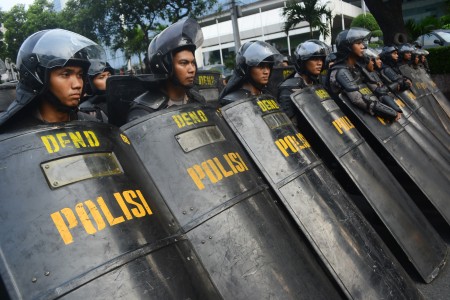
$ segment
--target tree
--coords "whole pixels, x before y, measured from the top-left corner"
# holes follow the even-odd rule
[[[188,16],[192,17],[200,16],[206,11],[212,8],[217,2],[217,0],[139,0],[98,0],[94,1],[88,0],[73,0],[68,2],[66,7],[62,13],[65,24],[68,28],[99,42],[113,49],[124,49],[129,55],[142,53],[146,51],[152,37],[161,30],[161,25],[166,25],[177,21]]]
[[[384,44],[388,45],[391,44],[397,44],[407,42],[407,32],[403,18],[402,5],[402,0],[365,0],[365,2],[370,11],[373,15],[378,23],[383,33]]]
[[[298,24],[304,21],[308,23],[310,30],[311,38],[313,38],[313,29],[318,28],[319,32],[326,37],[330,35],[330,31],[328,26],[328,22],[332,19],[332,15],[331,10],[327,8],[327,5],[320,5],[318,0],[305,0],[300,3],[295,0],[290,0],[283,9],[282,15],[287,19],[284,25],[284,30],[287,34],[289,30]],[[327,22],[322,22],[322,16],[325,15]]]
[[[383,34],[380,28],[380,27],[375,19],[372,14],[368,13],[364,13],[366,14],[361,14],[356,17],[352,20],[351,27],[361,27],[370,30],[371,32],[372,37],[381,37]],[[377,42],[375,46],[375,47],[380,45],[380,42]]]
[[[4,13],[3,24],[6,29],[4,36],[4,41],[6,45],[5,56],[9,57],[14,61],[16,61],[18,51],[21,45],[28,36],[38,31],[55,28],[58,27],[57,15],[53,10],[53,5],[45,0],[36,0],[29,8],[27,11],[22,4],[13,6],[9,12]]]

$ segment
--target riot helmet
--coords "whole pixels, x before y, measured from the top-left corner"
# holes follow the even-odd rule
[[[90,60],[96,61],[99,65],[106,63],[106,54],[102,47],[101,47],[91,40],[85,37],[73,32],[61,29],[51,29],[37,32],[28,37],[23,43],[19,50],[16,64],[20,74],[20,80],[16,90],[16,98],[5,113],[0,118],[0,124],[4,123],[9,118],[24,107],[35,100],[39,96],[47,92],[49,85],[50,73],[53,69],[68,66],[78,66],[82,68],[84,74],[86,75],[91,64]],[[63,104],[55,97],[50,97],[54,105],[65,108]]]
[[[403,44],[398,47],[399,59],[401,61],[407,61],[411,59],[411,56],[405,56],[405,54],[409,54],[412,55],[415,49],[411,44],[406,43],[404,44]]]
[[[152,74],[159,74],[172,75],[173,71],[172,59],[174,54],[182,50],[188,50],[195,54],[195,50],[203,44],[203,34],[200,25],[193,19],[188,18],[177,22],[168,27],[153,38],[148,48],[148,58]]]
[[[282,61],[283,56],[274,47],[267,43],[262,41],[250,41],[241,46],[236,56],[236,67],[235,69],[238,75],[248,78],[250,69],[251,67],[255,67],[262,63],[269,63],[272,67]]]
[[[84,88],[84,92],[90,95],[94,94],[99,95],[103,94],[107,91],[98,89],[94,82],[94,81],[96,77],[104,72],[110,72],[111,75],[114,75],[114,68],[112,68],[110,64],[107,62],[105,64],[101,64],[95,61],[91,61],[91,65],[88,71],[88,79],[86,83]]]
[[[371,32],[365,28],[353,27],[349,29],[342,31],[338,34],[336,38],[336,42],[337,52],[342,56],[346,57],[353,52],[352,45],[357,42],[362,41],[365,45],[367,49],[367,43],[371,36]]]
[[[380,54],[380,56],[384,64],[386,64],[390,66],[394,66],[397,62],[392,57],[392,53],[399,50],[398,49],[395,45],[390,45],[388,46],[384,46]]]
[[[26,39],[19,50],[16,64],[21,76],[20,83],[25,86],[38,93],[43,91],[47,87],[49,71],[54,68],[70,65],[76,65],[82,67],[84,74],[87,74],[92,60],[95,64],[105,66],[106,60],[106,54],[102,47],[85,37],[73,32],[61,29],[52,29],[38,32],[32,35]]]
[[[297,73],[301,74],[303,73],[307,74],[308,72],[305,67],[306,62],[313,57],[320,58],[324,61],[327,56],[331,53],[330,47],[323,42],[318,40],[312,39],[313,40],[308,40],[303,43],[298,45],[294,53],[295,61],[294,65]]]

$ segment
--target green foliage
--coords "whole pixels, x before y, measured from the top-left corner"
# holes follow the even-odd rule
[[[326,37],[330,35],[329,27],[332,18],[332,14],[331,10],[327,8],[327,4],[321,6],[319,0],[304,0],[303,2],[299,2],[295,0],[289,0],[284,8],[282,14],[286,19],[284,26],[284,30],[287,35],[289,30],[301,22],[306,21],[309,25],[310,30],[311,38],[313,38],[313,29],[318,28],[319,32]],[[322,16],[325,15],[327,22],[325,23],[322,22]]]
[[[410,19],[405,23],[408,33],[410,40],[414,41],[421,35],[431,32],[433,30],[443,28],[450,29],[450,15],[445,15],[438,19],[438,18],[431,16],[426,17],[418,22],[413,21],[415,20]]]
[[[26,11],[24,5],[19,4],[12,7],[10,11],[3,13],[3,24],[6,29],[4,36],[4,41],[6,45],[6,48],[3,54],[15,62],[18,50],[25,39],[31,34],[41,30],[56,28],[58,28],[57,15],[53,10],[53,6],[48,0],[36,0]]]
[[[450,46],[445,46],[447,47],[439,47],[428,49],[429,53],[427,57],[430,69],[432,74],[450,74],[450,60],[447,58],[450,57]]]
[[[26,11],[24,5],[16,5],[8,12],[0,14],[1,21],[6,29],[5,40],[7,47],[0,46],[0,54],[6,53],[10,57],[15,59],[21,44],[29,35],[40,30],[54,28],[62,28],[78,33],[113,49],[123,49],[126,55],[139,54],[145,53],[152,37],[168,25],[186,17],[196,17],[201,16],[217,4],[217,0],[126,0],[70,0],[62,12],[56,13],[48,0],[36,0]]]
[[[380,27],[374,17],[371,13],[367,13],[365,14],[361,14],[356,17],[352,20],[351,27],[359,27],[367,29],[371,31],[372,31],[372,36],[382,36],[382,33]]]

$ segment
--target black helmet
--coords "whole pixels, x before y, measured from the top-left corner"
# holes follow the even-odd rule
[[[412,54],[415,50],[415,49],[411,44],[407,43],[406,43],[399,46],[398,47],[398,51],[399,55],[403,58],[403,55],[406,53],[410,53]]]
[[[105,66],[106,58],[105,51],[99,45],[87,38],[76,33],[61,29],[52,29],[38,32],[32,35],[25,40],[19,49],[16,66],[19,70],[21,79],[20,83],[36,92],[40,92],[48,85],[48,71],[56,67],[62,67],[68,65],[78,65],[83,68],[84,73],[87,74],[91,61],[95,61],[96,64]]]
[[[318,57],[324,60],[331,52],[330,47],[323,42],[315,39],[311,39],[313,40],[308,40],[303,43],[298,45],[294,53],[295,61],[294,65],[298,73],[305,72],[305,64],[310,58],[314,57]]]
[[[90,95],[95,94],[104,94],[105,92],[106,91],[101,91],[97,89],[94,83],[94,80],[96,76],[104,72],[110,72],[111,75],[114,75],[114,68],[112,68],[110,64],[107,62],[103,64],[99,64],[98,62],[94,61],[91,60],[91,65],[88,71],[88,80],[87,80],[84,88],[84,92]]]
[[[363,58],[364,64],[366,64],[367,65],[370,61],[371,60],[375,61],[379,56],[378,52],[374,49],[372,48],[368,48],[364,50]]]
[[[61,29],[52,29],[37,32],[30,36],[24,41],[19,50],[17,60],[17,67],[20,73],[20,80],[16,90],[16,99],[0,118],[0,125],[8,119],[18,111],[31,102],[39,95],[45,92],[48,88],[50,72],[53,68],[76,65],[81,67],[86,75],[91,64],[90,60],[96,61],[99,65],[106,63],[106,54],[102,47],[101,47],[91,40],[85,37],[73,32]]]
[[[349,29],[342,31],[338,34],[336,38],[336,42],[337,52],[342,55],[346,56],[352,53],[352,46],[355,42],[360,41],[367,42],[370,38],[371,32],[365,28],[353,27]]]
[[[394,45],[390,45],[388,46],[384,46],[380,54],[380,57],[385,64],[392,66],[396,64],[396,61],[393,60],[391,55],[394,51],[398,51],[398,48]]]
[[[273,64],[277,64],[282,61],[283,57],[278,50],[271,45],[265,42],[261,41],[250,41],[241,46],[241,47],[236,55],[236,71],[239,75],[244,76],[248,75],[249,68],[258,66],[260,63],[265,62]]]
[[[203,34],[200,25],[193,19],[188,18],[177,22],[173,24],[154,37],[148,48],[148,57],[151,70],[153,74],[164,74],[169,75],[173,72],[172,59],[173,54],[179,51],[187,49],[194,53],[196,49],[202,45],[203,41]]]

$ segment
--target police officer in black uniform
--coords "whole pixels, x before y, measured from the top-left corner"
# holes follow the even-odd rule
[[[412,82],[407,78],[402,75],[398,67],[398,60],[399,56],[397,47],[393,45],[383,47],[383,48],[380,54],[381,59],[383,63],[382,68],[380,72],[382,80],[390,87],[392,91],[404,91],[408,89],[412,86]]]
[[[106,80],[112,75],[114,75],[114,70],[109,63],[106,63],[106,66],[93,62],[90,67],[88,73],[88,79],[84,89],[85,95],[82,99],[79,107],[81,111],[86,112],[94,116],[103,122],[108,122],[107,112],[106,85]]]
[[[325,59],[330,52],[330,47],[323,42],[318,40],[312,39],[298,45],[294,53],[294,65],[296,72],[293,74],[279,85],[277,99],[282,109],[295,124],[297,124],[296,114],[297,110],[290,97],[295,91],[311,85],[321,84],[321,72],[324,66]]]
[[[236,66],[230,79],[225,87],[222,91],[219,97],[219,101],[222,106],[238,100],[247,98],[253,95],[257,95],[267,93],[267,87],[273,66],[277,64],[281,61],[283,56],[274,47],[267,43],[262,41],[250,41],[241,46],[236,56]]]
[[[404,65],[410,65],[412,62],[412,54],[414,51],[414,47],[411,45],[407,43],[403,44],[398,47],[398,52],[399,56],[398,63],[399,66]]]
[[[400,108],[396,103],[394,97],[387,86],[384,84],[376,70],[376,61],[379,60],[379,54],[374,50],[368,47],[364,52],[362,59],[357,62],[360,67],[363,81],[381,102],[382,103],[394,109],[397,113],[396,121],[401,118],[401,114],[404,112]]]
[[[17,64],[20,74],[20,80],[16,89],[16,98],[0,117],[1,131],[13,128],[23,128],[43,124],[50,124],[75,120],[97,120],[87,114],[79,112],[78,107],[83,91],[84,80],[91,64],[90,60],[94,60],[101,65],[106,63],[106,55],[104,50],[94,42],[76,33],[61,29],[52,29],[34,33],[25,40],[18,53]]]
[[[382,117],[387,119],[394,120],[397,116],[397,112],[393,109],[383,104],[373,95],[365,95],[360,92],[358,86],[362,81],[362,76],[356,62],[362,58],[366,47],[365,42],[370,38],[370,31],[363,28],[354,27],[339,33],[336,39],[337,52],[338,58],[335,64],[331,68],[329,75],[329,85],[328,89],[330,93],[335,98],[340,92],[345,93],[352,103],[359,108],[373,115]]]
[[[204,98],[196,91],[193,89],[197,66],[195,58],[195,51],[203,42],[203,36],[200,25],[194,20],[189,18],[173,24],[152,39],[148,49],[148,58],[152,74],[161,75],[164,77],[157,85],[153,85],[149,90],[134,99],[129,111],[127,119],[129,122],[150,113],[176,105],[182,105],[192,101],[205,102]]]

